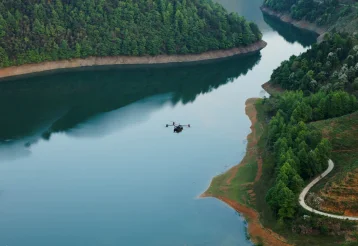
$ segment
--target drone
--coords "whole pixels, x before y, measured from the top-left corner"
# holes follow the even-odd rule
[[[172,126],[174,127],[174,131],[172,132],[177,133],[179,133],[183,131],[184,129],[184,127],[186,127],[190,128],[190,124],[185,125],[177,124],[174,122],[171,123],[173,124],[166,124],[166,127]]]

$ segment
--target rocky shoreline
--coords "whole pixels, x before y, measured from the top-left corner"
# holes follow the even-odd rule
[[[245,47],[236,48],[225,50],[210,51],[199,54],[175,55],[141,56],[143,57],[127,56],[99,57],[90,57],[82,59],[81,58],[68,60],[54,61],[45,62],[34,64],[29,64],[4,68],[0,69],[0,79],[9,77],[29,74],[54,70],[96,66],[115,65],[140,65],[159,64],[182,63],[196,62],[220,59],[242,55],[246,55],[257,52],[266,47],[267,43],[262,40]]]

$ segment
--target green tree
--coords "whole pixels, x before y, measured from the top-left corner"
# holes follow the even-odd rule
[[[5,67],[9,65],[9,60],[7,55],[5,51],[1,46],[0,48],[0,67]]]

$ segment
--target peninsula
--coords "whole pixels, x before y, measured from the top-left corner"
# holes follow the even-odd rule
[[[228,13],[220,4],[209,1],[175,0],[133,1],[112,1],[108,0],[98,1],[91,0],[65,1],[56,0],[29,4],[25,1],[12,1],[0,2],[0,73],[2,77],[56,69],[98,65],[125,64],[144,64],[200,61],[256,52],[265,47],[266,43],[261,41],[262,35],[256,24],[249,22],[235,13]],[[3,70],[7,67],[11,69]]]
[[[0,69],[0,79],[3,78],[28,74],[61,69],[66,69],[82,67],[100,66],[109,65],[142,65],[159,64],[180,63],[184,63],[205,61],[223,59],[230,57],[244,55],[249,55],[258,52],[268,44],[265,41],[261,40],[250,45],[243,47],[227,49],[228,50],[221,50],[209,51],[198,54],[175,55],[139,56],[119,56],[97,57],[93,56],[85,58],[77,58],[65,60],[41,62],[41,63],[26,64],[18,66],[13,66]]]

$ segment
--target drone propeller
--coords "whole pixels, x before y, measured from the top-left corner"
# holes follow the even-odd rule
[[[171,124],[166,124],[166,127],[171,126],[176,126],[175,122],[174,121],[170,121],[173,123]],[[179,125],[180,125],[180,124],[179,123]]]
[[[177,126],[186,127],[190,128],[192,126],[190,124],[184,125],[179,124],[181,123],[176,124],[173,120],[173,123],[171,124],[166,124],[166,127],[173,126]]]

